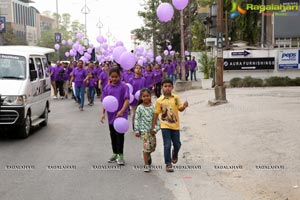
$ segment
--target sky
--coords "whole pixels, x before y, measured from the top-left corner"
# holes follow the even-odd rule
[[[107,35],[108,31],[113,36],[109,37],[110,41],[109,44],[112,45],[114,40],[118,41],[122,41],[127,49],[131,49],[132,48],[130,36],[131,36],[131,30],[143,26],[143,22],[142,18],[137,15],[138,11],[142,10],[143,8],[140,4],[143,2],[140,0],[86,0],[87,8],[91,11],[87,15],[87,34],[90,40],[90,43],[97,44],[96,39],[100,32],[99,28],[97,28],[97,24],[100,18],[101,23],[103,24],[103,28],[101,28],[101,35],[108,39]],[[85,24],[85,16],[81,11],[85,6],[85,0],[58,0],[58,14],[69,13],[71,16],[71,21],[78,20],[80,23]],[[51,11],[52,13],[56,12],[56,0],[47,0],[32,0],[36,3],[31,3],[30,5],[38,9],[42,13],[45,11]],[[70,38],[62,38],[67,40]]]

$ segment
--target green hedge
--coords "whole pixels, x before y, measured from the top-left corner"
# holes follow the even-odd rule
[[[246,76],[248,77],[240,78],[234,78],[230,80],[230,86],[233,87],[265,87],[284,86],[300,86],[300,77],[298,77],[294,79],[292,79],[288,77],[277,77],[277,76],[266,78],[267,79],[254,78],[250,76]]]

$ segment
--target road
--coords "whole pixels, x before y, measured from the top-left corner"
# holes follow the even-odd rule
[[[125,155],[126,165],[119,169],[116,164],[108,164],[107,160],[112,154],[107,122],[106,124],[100,124],[100,103],[98,98],[93,108],[86,106],[85,111],[80,112],[75,101],[70,100],[51,100],[51,112],[49,116],[49,123],[47,127],[35,129],[30,137],[24,140],[16,139],[9,137],[0,137],[0,176],[2,181],[0,183],[0,200],[45,200],[70,199],[74,200],[93,199],[128,199],[132,200],[145,199],[174,199],[172,192],[165,187],[165,183],[158,175],[158,171],[147,174],[140,170],[134,168],[135,165],[142,165],[141,143],[139,139],[135,138],[132,133],[127,133],[125,140]]]

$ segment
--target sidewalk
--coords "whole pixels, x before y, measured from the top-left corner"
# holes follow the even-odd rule
[[[201,169],[186,170],[177,170],[172,174],[168,173],[163,170],[154,172],[165,181],[166,187],[170,189],[179,200],[191,199],[198,200],[300,200],[300,161],[299,157],[300,131],[300,87],[295,87],[279,88],[236,88],[226,89],[228,103],[213,107],[208,106],[208,100],[214,99],[214,89],[205,90],[197,89],[178,93],[183,101],[187,99],[189,103],[188,109],[180,114],[181,126],[181,138],[182,146],[179,157],[178,166],[197,166],[201,165]],[[154,154],[154,161],[163,164],[163,149],[161,132],[157,136],[158,145],[157,150]],[[198,82],[192,83],[197,86]]]

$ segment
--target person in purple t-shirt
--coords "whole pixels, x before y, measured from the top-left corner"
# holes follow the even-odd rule
[[[185,80],[188,81],[189,74],[190,68],[190,59],[189,61],[187,56],[185,59]]]
[[[64,82],[63,78],[64,72],[64,68],[61,63],[62,62],[57,62],[56,68],[54,72],[54,78],[56,81],[56,85],[57,89],[59,92],[60,98],[63,99],[65,94],[64,93],[64,87],[63,89]]]
[[[129,70],[127,70],[123,72],[123,77],[122,75],[123,79],[123,82],[128,83],[130,79],[132,79],[134,76],[134,74],[131,69]]]
[[[192,82],[193,78],[194,76],[194,80],[197,81],[196,77],[196,73],[197,63],[195,60],[195,56],[193,56],[191,61],[190,62],[191,79]]]
[[[86,88],[85,82],[87,82],[88,78],[88,74],[86,70],[83,67],[83,61],[81,60],[79,60],[77,65],[77,69],[76,67],[71,74],[72,75],[70,83],[71,81],[71,84],[74,79],[75,87],[75,93],[77,98],[77,102],[78,102],[80,106],[79,107],[80,111],[83,111],[85,94],[85,86]]]
[[[57,92],[56,81],[54,75],[56,68],[56,66],[51,66],[49,70],[51,82],[52,88],[53,86],[54,94],[54,98],[57,98]],[[59,62],[58,60],[56,64],[60,63]]]
[[[69,84],[71,70],[70,67],[69,63],[65,62],[62,63],[64,71],[63,76],[62,78],[64,82],[63,85],[64,92],[64,96],[67,100],[68,97],[69,89],[70,82]]]
[[[94,70],[94,65],[95,64],[91,63],[89,65],[88,71],[87,69],[88,75],[88,79],[87,84],[88,90],[89,104],[87,105],[91,106],[94,105],[95,88],[97,84],[97,72],[95,68]]]
[[[95,63],[95,67],[97,75],[96,77],[97,83],[98,83],[99,79],[98,78],[100,74],[102,71],[102,67],[98,61],[96,62]],[[98,84],[97,84],[95,88],[97,95],[98,99],[99,97],[100,99],[101,91],[98,87]]]
[[[109,64],[105,63],[103,69],[103,70],[100,74],[99,76],[98,74],[98,88],[102,90],[102,92],[105,87],[109,82]]]
[[[145,79],[142,75],[142,67],[140,65],[136,65],[134,69],[135,74],[133,78],[129,80],[129,83],[132,85],[133,89],[133,94],[135,97],[136,92],[144,88],[145,86]],[[132,115],[132,119],[133,131],[134,129],[134,124],[135,112],[138,104],[138,100],[136,99],[134,99],[132,103],[131,101],[130,107],[131,105]]]
[[[118,165],[123,165],[125,164],[123,151],[124,147],[124,133],[118,133],[115,129],[113,123],[116,118],[121,117],[127,119],[128,117],[129,94],[129,90],[128,86],[124,83],[120,81],[121,71],[117,68],[112,68],[109,73],[111,83],[109,84],[103,89],[101,98],[102,102],[105,97],[110,95],[115,97],[118,101],[118,109],[114,112],[107,112],[111,141],[113,153],[112,157],[107,162],[112,163],[117,162]],[[100,119],[101,123],[104,123],[106,110],[102,107],[102,113]]]
[[[154,66],[154,73],[155,87],[155,91],[154,91],[157,98],[159,98],[161,94],[161,88],[162,74],[162,70],[159,65],[159,64],[156,63]]]
[[[145,87],[149,89],[152,94],[152,89],[154,85],[154,71],[153,73],[151,64],[147,64],[146,69],[143,74],[144,74],[145,82]]]

